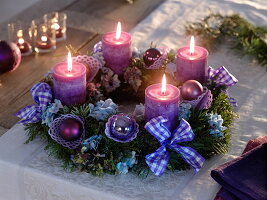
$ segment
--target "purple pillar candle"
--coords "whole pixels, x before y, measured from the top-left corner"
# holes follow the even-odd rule
[[[75,62],[73,62],[72,63],[70,54],[69,53],[68,62],[64,62],[56,64],[53,69],[54,89],[54,93],[55,99],[59,99],[62,103],[64,105],[68,105],[81,104],[85,102],[86,100],[86,68],[83,64]]]
[[[131,36],[130,34],[125,32],[121,32],[121,26],[119,21],[116,32],[109,32],[104,34],[102,38],[102,42],[103,56],[106,62],[106,65],[110,68],[117,74],[123,74],[124,70],[125,67],[129,66],[130,62],[130,59],[132,55],[131,46]]]
[[[197,46],[194,46],[194,37],[191,37],[190,48],[189,46],[180,48],[177,52],[176,65],[176,76],[178,81],[183,82],[187,81],[188,80],[196,80],[200,82],[201,83],[205,83],[207,79],[208,68],[207,63],[208,52],[205,48]]]
[[[166,81],[164,81],[164,79],[166,80],[165,75],[164,75],[163,82],[162,84],[154,84],[147,87],[145,91],[145,115],[146,121],[148,121],[155,117],[160,116],[166,117],[169,121],[165,125],[172,131],[176,128],[178,124],[178,107],[180,99],[180,92],[178,88],[170,84],[166,84]]]

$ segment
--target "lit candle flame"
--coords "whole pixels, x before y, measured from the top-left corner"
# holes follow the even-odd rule
[[[51,26],[52,29],[57,30],[60,28],[59,24],[57,23],[53,23]]]
[[[41,40],[44,42],[48,42],[46,41],[48,40],[46,36],[41,36]]]
[[[164,94],[166,93],[166,75],[165,74],[163,75],[162,84],[161,93]]]
[[[19,38],[18,41],[19,44],[23,44],[25,42],[23,38]]]
[[[116,34],[116,38],[115,36],[116,40],[119,40],[121,36],[121,22],[118,22],[117,27]]]
[[[190,43],[190,53],[191,55],[194,54],[195,46],[194,36],[191,36]]]
[[[72,53],[68,52],[67,65],[68,63],[67,67],[68,65],[68,72],[71,72],[72,70],[72,59],[71,54]]]
[[[22,37],[23,35],[23,30],[18,30],[17,33],[17,37]]]

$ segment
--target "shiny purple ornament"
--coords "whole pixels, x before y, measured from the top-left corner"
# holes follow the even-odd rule
[[[137,137],[137,133],[139,132],[139,126],[133,118],[125,114],[118,114],[111,116],[106,124],[106,126],[105,133],[107,137],[115,141],[124,143],[129,142],[133,140]]]
[[[203,87],[203,93],[197,97],[197,99],[192,100],[188,100],[182,99],[182,103],[189,103],[192,107],[193,108],[200,110],[205,109],[211,108],[210,107],[212,103],[213,96],[211,92],[207,87]]]
[[[48,134],[49,134],[51,138],[61,145],[70,149],[74,149],[78,148],[81,144],[85,136],[85,132],[84,123],[83,119],[75,115],[69,114],[65,114],[67,115],[62,115],[57,118],[52,122],[49,131],[48,129]]]
[[[158,49],[154,48],[149,48],[151,49],[146,50],[143,56],[143,60],[147,67],[151,66],[156,61],[162,56],[162,54]]]
[[[194,80],[189,80],[185,82],[181,88],[181,94],[183,99],[186,100],[193,100],[198,98],[198,96],[200,96],[203,92],[203,86],[198,81]]]
[[[14,43],[4,41],[0,41],[0,74],[11,71],[15,70],[20,64],[21,60],[21,54],[20,50],[16,44]]]
[[[62,138],[67,141],[72,141],[77,139],[81,136],[82,132],[82,125],[78,120],[74,119],[67,119],[60,125],[59,130],[60,128],[59,133]]]

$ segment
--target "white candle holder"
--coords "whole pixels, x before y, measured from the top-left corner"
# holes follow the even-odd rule
[[[30,30],[30,34],[33,41],[34,46],[34,50],[38,53],[47,53],[52,51],[56,49],[56,43],[55,30],[53,29],[48,28],[47,23],[42,19],[36,19],[32,21]]]
[[[46,23],[48,28],[51,29],[55,30],[56,34],[56,40],[57,42],[61,41],[66,40],[67,36],[66,33],[67,29],[66,25],[67,15],[64,13],[57,12],[53,12],[51,13],[45,14],[43,18],[45,22]]]
[[[32,49],[31,39],[29,33],[29,27],[25,24],[19,21],[14,23],[10,23],[7,25],[8,37],[9,42],[11,42],[16,43],[19,48],[22,56],[26,56],[31,54],[33,52]]]

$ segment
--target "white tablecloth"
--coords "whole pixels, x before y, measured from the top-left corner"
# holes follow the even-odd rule
[[[267,73],[265,69],[249,62],[247,58],[237,57],[223,47],[219,51],[209,56],[209,64],[216,66],[225,65],[239,80],[239,84],[231,90],[231,95],[239,101],[238,111],[240,118],[236,121],[232,130],[232,143],[229,153],[225,155],[220,155],[206,161],[201,171],[195,176],[192,171],[168,173],[159,178],[152,175],[145,179],[141,179],[132,174],[113,176],[96,177],[86,173],[76,172],[70,173],[63,170],[60,162],[48,156],[43,149],[44,143],[39,140],[26,144],[22,144],[26,139],[25,133],[22,126],[16,125],[0,138],[0,200],[70,200],[74,199],[81,200],[152,200],[161,200],[180,199],[184,200],[197,199],[204,200],[213,198],[219,187],[210,176],[210,170],[220,164],[240,155],[246,143],[250,139],[266,134],[267,122]],[[169,0],[163,4],[149,16],[145,19],[132,31],[136,45],[140,47],[148,48],[150,40],[173,48],[179,47],[189,42],[183,35],[183,24],[187,21],[194,21],[208,14],[208,8],[226,13],[238,12],[256,24],[266,24],[267,18],[267,2],[263,0],[246,1],[236,0],[189,0],[185,1]]]

